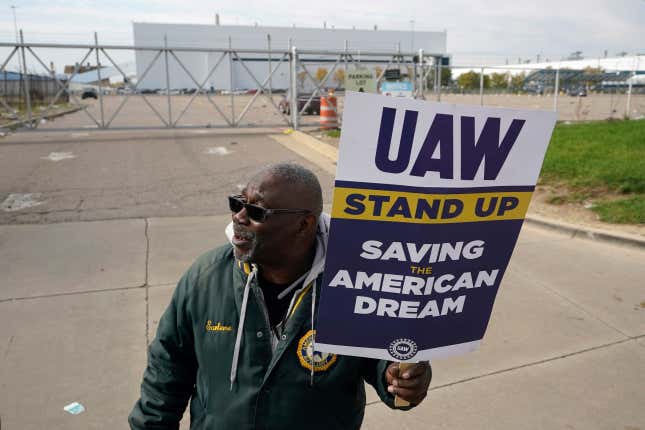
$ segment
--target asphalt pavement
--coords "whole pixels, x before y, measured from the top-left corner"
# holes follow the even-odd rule
[[[0,202],[11,194],[39,194],[36,205],[17,210],[0,210],[0,413],[2,429],[89,429],[126,428],[126,418],[136,399],[146,360],[146,349],[178,278],[199,254],[225,242],[223,228],[230,219],[223,198],[265,163],[281,160],[297,161],[311,167],[321,179],[329,204],[334,165],[322,150],[299,146],[287,135],[166,132],[156,135],[97,133],[74,137],[60,133],[31,135],[0,142]],[[434,376],[427,400],[411,412],[391,411],[379,402],[370,387],[364,429],[645,429],[645,252],[642,248],[602,242],[525,225],[498,295],[489,327],[480,350],[468,355],[433,362]],[[63,411],[64,406],[75,401],[82,403],[86,411],[76,416]],[[53,161],[51,153],[70,153],[76,157]]]

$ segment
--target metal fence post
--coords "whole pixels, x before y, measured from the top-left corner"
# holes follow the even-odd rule
[[[438,98],[440,84],[437,77],[438,77],[439,70],[438,67],[439,63],[436,57],[434,57],[433,68],[433,91]]]
[[[344,49],[345,53],[344,60],[344,72],[346,78],[348,71],[348,54],[349,42],[348,40],[344,40]],[[354,63],[354,70],[356,69],[356,65]]]
[[[167,37],[168,36],[164,35],[164,45],[165,63],[166,83],[167,99],[168,121],[168,127],[173,127],[172,118],[171,104],[170,91],[170,82],[169,67],[168,50]]]
[[[425,100],[425,94],[424,96],[425,88],[425,76],[423,50],[424,49],[420,48],[418,54],[418,59],[420,74],[419,72],[419,76],[420,82],[419,83],[420,95],[422,100]]]
[[[440,102],[441,100],[441,91],[442,71],[442,65],[441,60],[442,62],[442,57],[439,57],[436,68],[437,70],[438,79],[437,94],[437,101]]]
[[[637,69],[637,64],[636,64],[639,60],[639,56],[636,56],[635,64],[630,77],[629,79],[627,97],[625,116],[627,120],[631,118],[631,101],[632,89],[632,85],[635,75],[635,73]]]
[[[297,92],[297,76],[298,64],[297,50],[294,45],[291,49],[291,68],[293,77],[290,98],[290,110],[292,117],[293,130],[298,130],[299,126],[298,121],[299,112]]]
[[[232,126],[237,126],[236,122],[234,105],[233,82],[234,77],[233,70],[233,61],[232,40],[230,36],[228,37],[229,57],[229,86],[230,94],[231,108]]]
[[[271,50],[271,35],[267,34],[268,57],[268,71],[269,75],[268,90],[268,94],[270,99],[272,99],[272,71]]]
[[[23,32],[21,28],[19,33],[20,37],[21,50],[21,54],[23,70],[22,71],[24,79],[24,85],[25,99],[27,106],[28,121],[29,127],[33,127],[32,120],[32,112],[30,90],[30,79],[27,70],[26,57],[25,52]]]
[[[480,105],[483,106],[484,104],[484,98],[483,94],[484,84],[484,69],[482,66],[481,70],[480,79]]]
[[[95,48],[97,68],[97,76],[99,84],[99,89],[98,93],[100,109],[100,116],[101,128],[105,128],[104,113],[104,109],[102,89],[101,68],[100,60],[99,55],[99,49],[97,32],[94,33],[95,44]]]
[[[557,112],[558,103],[559,83],[559,69],[556,69],[555,79],[554,90],[554,99],[553,112]]]

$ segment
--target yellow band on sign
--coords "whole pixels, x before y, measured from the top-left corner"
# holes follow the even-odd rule
[[[427,224],[454,223],[524,219],[533,193],[523,191],[450,194],[436,194],[338,187],[334,189],[332,214],[332,218]]]

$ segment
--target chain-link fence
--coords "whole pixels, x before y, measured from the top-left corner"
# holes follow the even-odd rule
[[[645,118],[645,75],[639,75],[636,70],[627,71],[618,69],[586,68],[581,70],[526,67],[503,67],[476,67],[453,69],[453,73],[458,75],[444,85],[442,101],[454,103],[473,104],[502,107],[556,110],[560,121],[576,121],[614,119],[640,119]]]

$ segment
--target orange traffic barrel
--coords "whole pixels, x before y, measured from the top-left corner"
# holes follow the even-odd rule
[[[335,96],[333,96],[333,92],[330,91],[329,95],[326,97],[321,97],[320,102],[320,123],[321,129],[327,130],[334,129],[338,129],[337,110],[337,100]]]

